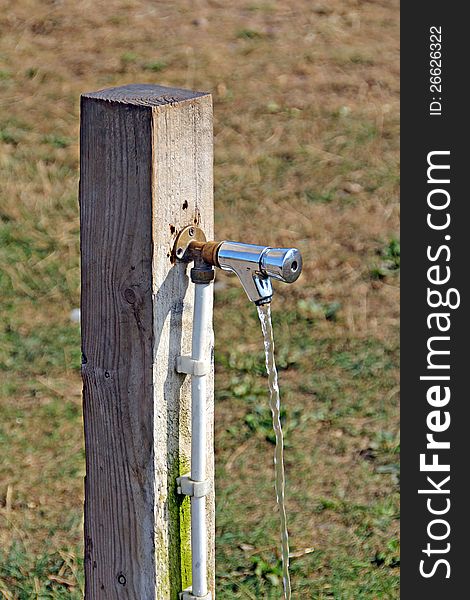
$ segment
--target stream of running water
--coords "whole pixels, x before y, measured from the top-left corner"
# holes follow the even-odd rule
[[[281,524],[282,563],[284,594],[285,600],[291,600],[291,587],[289,571],[289,547],[285,498],[284,446],[280,412],[281,411],[277,369],[276,368],[274,352],[274,342],[270,303],[268,303],[257,307],[263,333],[270,398],[270,406],[272,413],[276,444],[274,457],[275,473],[275,487],[277,502],[279,509]]]

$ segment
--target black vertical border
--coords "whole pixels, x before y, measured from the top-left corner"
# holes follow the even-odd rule
[[[470,173],[467,106],[468,72],[470,29],[463,13],[465,4],[431,1],[423,3],[403,2],[401,8],[401,205],[402,289],[401,295],[402,385],[401,416],[402,438],[402,545],[401,598],[426,600],[470,597],[467,580],[470,570],[467,547],[470,536],[470,464],[470,400],[466,385],[466,373],[470,371],[470,354],[467,342],[470,331],[467,309],[470,245],[469,217],[470,195],[467,183]],[[451,429],[441,434],[441,440],[450,440],[450,450],[440,452],[442,463],[446,456],[450,462],[450,511],[442,517],[450,523],[451,531],[449,537],[441,542],[429,540],[426,527],[433,517],[426,508],[427,495],[418,495],[418,489],[426,488],[426,475],[419,470],[419,455],[426,451],[427,415],[432,409],[425,400],[429,383],[418,378],[426,373],[427,355],[426,343],[432,332],[427,328],[426,319],[431,310],[427,304],[427,269],[431,265],[426,256],[427,245],[435,247],[446,243],[451,247],[450,262],[439,261],[444,268],[447,263],[451,269],[451,279],[448,286],[459,289],[462,302],[457,310],[448,310],[452,323],[449,333],[450,338],[450,375],[451,401],[445,409],[451,412]],[[432,231],[427,225],[427,195],[430,189],[426,176],[428,151],[450,150],[450,185],[445,187],[451,192],[451,222],[448,232]],[[442,94],[430,93],[430,26],[442,27]],[[447,568],[440,564],[433,577],[423,578],[419,571],[420,561],[426,559],[426,570],[439,558],[449,560],[451,577],[446,579]],[[432,96],[442,96],[442,116],[429,116],[429,106]],[[450,542],[450,552],[443,554],[434,554],[429,559],[422,551],[430,541],[434,548],[443,548]],[[435,473],[435,481],[443,480],[445,473]],[[452,240],[443,240],[448,233]]]

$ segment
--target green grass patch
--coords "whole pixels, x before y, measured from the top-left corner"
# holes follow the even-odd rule
[[[8,550],[0,549],[0,592],[6,600],[29,600],[33,598],[40,598],[46,600],[78,600],[84,596],[83,561],[80,556],[82,551],[78,547],[74,553],[70,549],[38,554],[31,554],[23,543],[17,542],[12,544]]]
[[[260,39],[265,36],[258,30],[250,29],[246,28],[248,29],[242,29],[237,32],[236,36],[238,39],[251,40],[255,40]]]

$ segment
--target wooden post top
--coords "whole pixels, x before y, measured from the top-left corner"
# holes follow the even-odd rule
[[[130,84],[124,86],[114,87],[92,92],[82,94],[82,98],[101,100],[114,103],[152,107],[178,103],[184,101],[206,96],[211,94],[204,92],[199,92],[178,88],[168,87],[150,84]]]

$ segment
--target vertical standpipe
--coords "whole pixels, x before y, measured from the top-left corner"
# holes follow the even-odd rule
[[[209,341],[207,333],[211,325],[212,315],[212,283],[214,272],[211,266],[198,259],[191,273],[191,279],[194,284],[194,302],[191,357],[178,357],[177,370],[191,375],[191,415],[191,472],[178,478],[178,492],[191,496],[191,542],[192,586],[181,593],[182,600],[198,599],[203,600],[210,600],[212,596],[208,588],[207,573],[207,551],[206,497],[213,487],[211,480],[207,478],[207,375],[210,369]]]
[[[191,477],[193,481],[202,482],[206,481],[206,428],[207,416],[206,393],[206,374],[201,375],[193,375],[191,380],[192,402]],[[206,497],[193,497],[191,499],[191,521],[192,537],[191,541],[192,555],[192,594],[197,597],[206,597],[208,592],[207,579],[207,540],[206,517]],[[207,325],[211,318],[210,309],[210,295],[212,294],[211,283],[195,283],[194,313],[192,347],[192,360],[207,362],[207,353],[208,347],[206,335]]]

